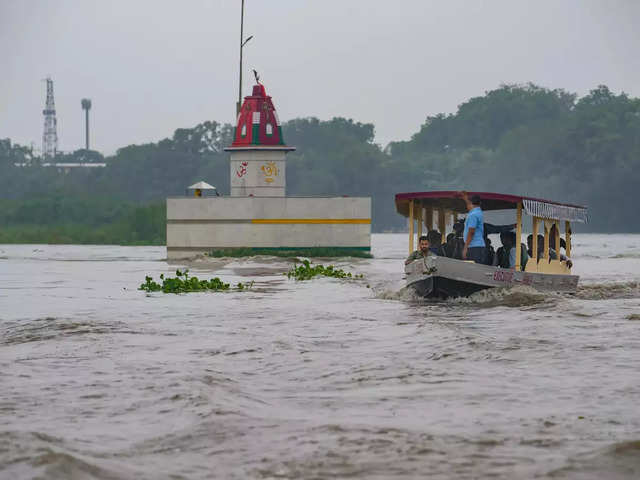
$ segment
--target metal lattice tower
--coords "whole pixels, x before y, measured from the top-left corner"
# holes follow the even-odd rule
[[[44,126],[42,146],[42,153],[43,157],[48,157],[52,158],[56,156],[58,143],[57,130],[57,124],[53,88],[53,80],[50,78],[46,78],[46,105],[43,111],[44,119]]]

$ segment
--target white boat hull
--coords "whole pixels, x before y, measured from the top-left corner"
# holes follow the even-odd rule
[[[463,261],[441,256],[431,256],[416,260],[405,267],[407,287],[413,288],[420,296],[440,298],[467,296],[482,289],[500,287],[512,287],[518,285],[526,285],[541,291],[570,292],[575,292],[578,285],[579,276],[575,275],[525,272],[478,264],[470,261]]]

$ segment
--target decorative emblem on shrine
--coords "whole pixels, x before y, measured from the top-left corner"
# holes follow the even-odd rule
[[[265,182],[270,183],[274,183],[274,177],[277,177],[279,175],[279,171],[275,163],[276,162],[268,162],[261,166],[261,170],[265,178],[264,177]]]
[[[248,162],[244,161],[245,162],[241,162],[241,164],[236,170],[236,175],[240,178],[242,178],[247,172]]]

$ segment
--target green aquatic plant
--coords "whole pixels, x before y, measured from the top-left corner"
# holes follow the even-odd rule
[[[245,283],[239,282],[237,285],[237,290],[243,290],[250,289],[253,287],[254,281],[250,281],[252,282]]]
[[[182,293],[204,291],[226,291],[230,290],[230,284],[223,282],[220,278],[216,277],[209,280],[201,280],[197,277],[193,276],[189,276],[188,269],[183,271],[177,269],[175,278],[169,277],[165,278],[164,274],[159,275],[163,284],[156,283],[151,276],[145,276],[145,282],[140,285],[139,290],[150,292],[161,291],[165,293]],[[238,283],[235,289],[240,291],[250,289],[253,285],[253,281],[246,283]]]
[[[294,264],[286,274],[289,279],[293,278],[300,281],[308,280],[316,276],[322,276],[347,279],[359,279],[363,278],[363,275],[359,274],[354,275],[341,269],[336,268],[332,265],[326,266],[319,264],[312,265],[309,260],[303,260],[301,264]]]

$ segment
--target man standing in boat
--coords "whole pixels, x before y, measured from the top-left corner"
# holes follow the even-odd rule
[[[477,263],[486,264],[486,247],[484,239],[484,226],[483,213],[480,207],[481,201],[479,195],[473,195],[470,200],[466,192],[459,192],[466,204],[468,214],[465,220],[463,238],[465,243],[462,254],[463,260],[472,260]]]

